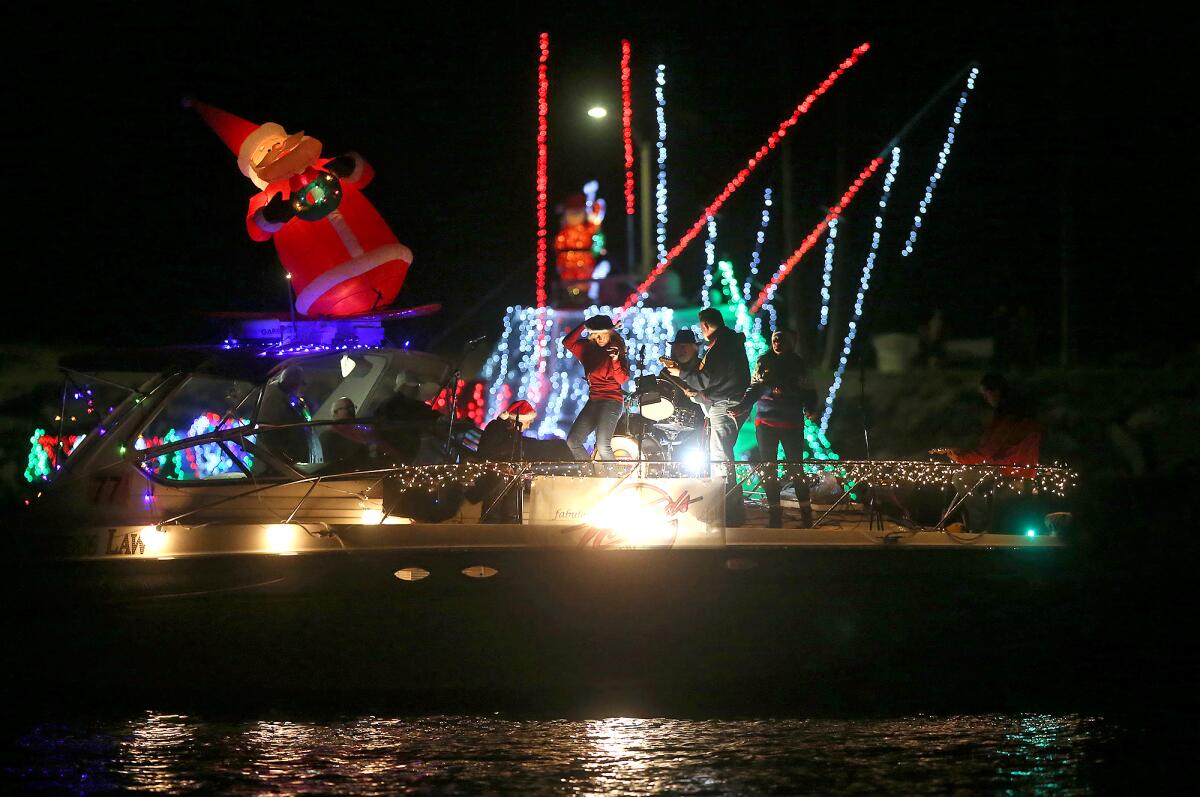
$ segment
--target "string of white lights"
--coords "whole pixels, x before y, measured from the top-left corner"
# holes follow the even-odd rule
[[[657,132],[657,163],[658,167],[656,191],[656,242],[658,263],[663,261],[667,256],[666,238],[666,227],[668,219],[667,190],[667,174],[666,170],[667,152],[666,144],[667,132],[665,117],[665,65],[659,64],[656,69],[656,85],[655,89]]]
[[[865,296],[869,288],[871,274],[878,254],[886,209],[895,177],[900,164],[901,149],[894,146],[889,168],[884,180],[881,196],[879,200],[874,229],[869,251],[863,270],[854,306],[853,316],[849,323],[848,330],[843,343],[843,347],[827,397],[820,425],[821,434],[826,433],[833,408],[857,333],[858,323],[862,316]]]
[[[701,307],[706,308],[711,307],[711,292],[713,281],[716,252],[717,225],[714,216],[708,216],[708,234],[704,247],[706,263],[703,278],[701,301]]]
[[[829,223],[824,258],[824,266],[822,280],[820,314],[818,324],[818,331],[822,331],[827,326],[829,318],[829,307],[831,296],[832,277],[834,268],[834,255],[836,246],[838,218],[834,217]]]
[[[969,94],[974,88],[979,71],[978,67],[973,67],[968,74],[966,85],[956,104],[953,116],[933,171],[929,179],[923,196],[901,253],[905,258],[913,253],[923,218],[932,202],[935,188],[941,178],[949,157]]]
[[[772,189],[768,187],[764,189],[763,206],[760,226],[756,233],[755,244],[751,257],[748,274],[742,289],[743,300],[750,302],[753,279],[757,276],[761,258],[767,228],[770,222],[771,215],[770,210],[772,206]]]

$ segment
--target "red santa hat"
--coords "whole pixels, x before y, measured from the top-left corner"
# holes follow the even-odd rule
[[[271,140],[286,138],[287,134],[282,126],[271,122],[259,125],[241,118],[224,110],[196,100],[187,99],[184,103],[186,107],[192,107],[217,134],[237,157],[240,171],[262,189],[265,185],[251,170],[252,160],[256,151],[264,144]]]
[[[499,417],[508,420],[515,420],[524,426],[532,422],[536,417],[536,412],[533,406],[528,402],[524,400],[519,400],[512,403]]]

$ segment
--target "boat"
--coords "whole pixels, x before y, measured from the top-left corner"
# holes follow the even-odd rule
[[[16,573],[5,581],[11,640],[3,659],[10,689],[48,689],[101,696],[124,692],[177,694],[388,693],[413,701],[462,700],[470,708],[534,696],[673,695],[689,701],[717,694],[820,697],[836,686],[925,679],[934,661],[942,684],[980,670],[971,641],[988,640],[989,657],[1028,656],[1047,632],[1030,621],[1066,576],[1067,540],[1046,531],[1030,536],[968,531],[945,521],[925,528],[881,513],[867,501],[867,491],[912,482],[975,480],[1063,489],[1070,476],[1060,468],[1011,469],[886,462],[793,462],[793,472],[855,487],[815,507],[813,528],[766,528],[765,513],[750,510],[742,528],[724,523],[724,479],[711,467],[641,459],[615,463],[487,462],[471,456],[472,431],[434,416],[428,403],[454,380],[454,362],[385,343],[247,346],[223,344],[158,352],[159,372],[136,385],[63,464],[37,500],[8,523],[16,551]],[[338,420],[333,407],[346,398],[357,416]]]

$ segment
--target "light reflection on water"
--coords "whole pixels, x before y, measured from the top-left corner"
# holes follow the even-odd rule
[[[131,719],[46,723],[10,730],[3,749],[3,791],[51,789],[86,794],[115,789],[169,794],[188,791],[383,794],[406,790],[519,791],[624,794],[663,792],[702,794],[773,792],[941,794],[959,792],[1006,794],[1082,794],[1127,781],[1132,773],[1149,785],[1164,773],[1138,755],[1161,755],[1175,770],[1193,740],[1178,737],[1150,746],[1143,732],[1102,719],[1077,715],[1014,714],[843,720],[701,720],[618,718],[574,721],[468,717],[393,718],[370,716],[319,722],[290,720],[213,721],[191,716],[148,713]]]

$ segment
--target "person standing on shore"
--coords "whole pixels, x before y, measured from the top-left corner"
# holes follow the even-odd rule
[[[581,361],[584,368],[589,387],[589,398],[572,425],[567,438],[567,445],[576,460],[585,461],[591,458],[584,444],[589,436],[595,432],[595,451],[599,459],[609,461],[616,459],[610,443],[623,408],[623,384],[631,378],[625,343],[616,331],[612,319],[606,315],[597,315],[589,318],[568,333],[562,343],[565,349]],[[585,328],[589,335],[584,338]]]

